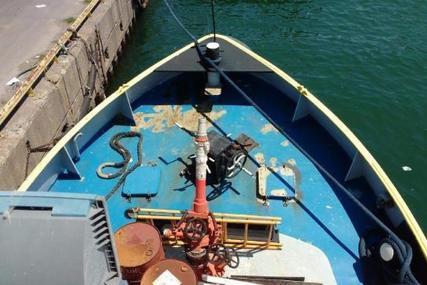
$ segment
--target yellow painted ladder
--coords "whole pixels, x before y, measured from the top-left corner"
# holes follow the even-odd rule
[[[226,247],[230,247],[246,249],[281,249],[282,245],[278,239],[274,235],[275,230],[281,222],[281,217],[263,216],[223,213],[212,213],[217,223],[221,224],[222,232],[222,242]],[[155,226],[160,223],[168,223],[173,227],[179,222],[186,211],[160,209],[138,208],[133,208],[128,211],[129,217]],[[183,242],[172,237],[163,241],[165,245],[183,245]],[[259,234],[255,237],[250,233],[255,231]],[[260,232],[266,235],[259,235]]]

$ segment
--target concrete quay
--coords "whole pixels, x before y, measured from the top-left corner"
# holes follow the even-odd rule
[[[65,0],[61,1],[53,0],[41,0],[37,1],[17,0],[12,1],[8,0],[0,0],[1,5],[0,14],[0,58],[1,62],[0,77],[0,107],[4,105],[15,92],[16,86],[6,84],[12,79],[17,76],[22,72],[32,67],[47,51],[52,46],[52,42],[56,41],[66,29],[69,24],[69,21],[76,17],[82,12],[86,5],[82,0]],[[23,81],[28,72],[18,78]]]
[[[48,66],[20,105],[6,123],[0,129],[0,190],[12,190],[18,187],[46,153],[63,135],[95,105],[105,98],[105,89],[134,21],[136,12],[147,4],[148,0],[104,0],[100,1],[68,0],[61,1],[51,0],[18,0],[12,1],[0,0],[3,7],[0,11],[0,59],[2,66],[0,73],[0,109],[14,93],[15,89],[5,84],[24,70],[28,70],[40,60],[45,52],[49,50],[70,25],[89,4],[97,4],[79,29],[73,32],[72,38],[64,45],[52,64]],[[18,78],[24,81],[27,73]]]

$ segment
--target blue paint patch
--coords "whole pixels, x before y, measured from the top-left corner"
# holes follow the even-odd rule
[[[243,172],[220,186],[206,188],[211,212],[221,212],[257,215],[280,216],[283,220],[280,226],[280,232],[313,244],[320,249],[328,256],[337,280],[338,284],[350,284],[362,282],[358,277],[357,252],[360,232],[370,224],[362,213],[339,193],[336,186],[325,178],[311,162],[291,142],[286,148],[281,145],[288,138],[277,132],[273,131],[262,133],[263,128],[269,122],[252,107],[248,105],[235,93],[224,85],[223,94],[212,110],[216,112],[227,111],[211,127],[224,134],[231,134],[234,139],[243,132],[254,140],[260,145],[251,151],[246,167],[250,171],[255,174],[258,167],[257,154],[262,154],[267,165],[276,171],[267,178],[267,190],[283,189],[291,196],[296,188],[294,175],[283,169],[282,164],[291,161],[301,174],[299,187],[302,192],[301,201],[292,203],[286,206],[280,201],[271,200],[269,206],[265,206],[256,199],[256,178]],[[164,120],[163,131],[155,132],[152,128],[140,129],[144,137],[143,148],[143,163],[155,163],[162,175],[144,175],[133,173],[124,185],[127,192],[139,191],[142,183],[158,189],[157,196],[151,199],[140,197],[127,199],[120,194],[121,188],[107,203],[114,232],[125,224],[133,221],[126,217],[126,210],[132,207],[140,207],[183,210],[191,208],[194,195],[194,184],[178,174],[190,163],[189,157],[195,150],[192,137],[186,132],[173,125],[168,126]],[[276,90],[253,78],[238,77],[243,88],[248,90],[272,117],[298,141],[304,139],[303,145],[323,164],[323,159],[330,172],[340,177],[342,170],[346,168],[348,163],[343,157],[340,148],[335,153],[330,138],[319,134],[318,126],[304,120],[300,125],[305,134],[300,133],[295,126],[290,124],[293,109],[292,102],[288,101]],[[82,151],[80,160],[76,164],[79,171],[83,175],[83,180],[58,179],[49,191],[64,192],[93,193],[97,195],[106,195],[114,187],[118,179],[106,180],[98,178],[95,171],[99,165],[107,161],[120,161],[121,157],[109,147],[109,140],[116,133],[130,130],[130,126],[109,124],[95,140]],[[145,94],[133,104],[134,112],[153,113],[157,104],[174,106],[179,103],[183,112],[192,110],[194,102],[175,90],[170,91],[173,82]],[[123,143],[136,159],[136,139],[124,139]],[[327,155],[338,155],[331,158]]]

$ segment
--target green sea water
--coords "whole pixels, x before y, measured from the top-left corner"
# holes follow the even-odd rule
[[[325,0],[320,1],[300,0],[289,1],[271,0],[216,0],[217,32],[234,37],[245,43],[252,49],[278,66],[302,84],[326,104],[358,137],[379,162],[401,193],[423,229],[427,232],[427,37],[427,1]],[[109,90],[113,90],[165,56],[189,43],[189,39],[177,26],[161,0],[152,0],[147,8],[138,19],[130,41],[116,70]],[[186,26],[198,37],[211,32],[210,11],[210,0],[170,0]],[[408,166],[412,171],[404,171],[402,166]]]

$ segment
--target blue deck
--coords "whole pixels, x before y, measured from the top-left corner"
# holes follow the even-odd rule
[[[266,165],[276,169],[276,175],[268,175],[268,190],[283,189],[291,196],[296,188],[293,173],[280,167],[285,162],[294,164],[301,173],[300,189],[302,193],[301,201],[284,207],[282,201],[271,201],[268,207],[256,200],[256,179],[243,172],[229,181],[228,187],[219,195],[214,195],[218,190],[209,187],[207,191],[210,201],[211,211],[233,213],[276,216],[283,217],[280,232],[313,244],[325,252],[331,263],[338,284],[352,284],[361,282],[358,275],[358,250],[359,234],[368,224],[364,216],[337,192],[337,188],[321,174],[317,168],[284,136],[275,130],[253,107],[248,105],[235,93],[225,86],[222,97],[209,116],[214,119],[216,125],[209,128],[232,135],[235,139],[239,134],[244,133],[254,139],[260,145],[250,152],[251,157],[246,166],[251,172],[255,173],[260,161],[264,159]],[[184,167],[183,161],[189,162],[187,157],[194,152],[194,144],[190,135],[173,125],[172,119],[180,118],[186,127],[195,127],[193,102],[191,96],[187,99],[173,83],[157,88],[144,95],[141,99],[133,104],[134,113],[140,120],[138,126],[144,137],[143,146],[143,163],[157,166],[161,171],[159,193],[150,202],[145,198],[134,198],[130,201],[122,197],[119,190],[108,202],[111,220],[114,231],[123,225],[133,221],[125,217],[125,211],[132,207],[142,207],[185,210],[191,207],[194,191],[193,185],[178,174]],[[330,138],[308,119],[291,125],[290,121],[294,104],[276,90],[255,79],[235,74],[236,79],[270,115],[304,147],[337,177],[342,179],[349,162],[344,154]],[[97,177],[96,170],[101,163],[108,161],[120,161],[121,157],[109,147],[109,140],[116,133],[130,130],[131,126],[111,124],[102,130],[96,140],[82,150],[81,159],[76,164],[83,178],[79,180],[62,178],[57,180],[49,191],[106,194],[113,188],[117,180],[104,180]],[[125,144],[131,149],[135,162],[136,158],[136,139],[125,139]],[[124,187],[141,187],[137,179],[128,179]],[[357,190],[365,186],[363,180],[349,185],[359,193],[367,193]],[[155,184],[159,181],[150,181],[151,177],[140,177],[150,184]],[[362,199],[368,199],[367,194],[359,195]]]

